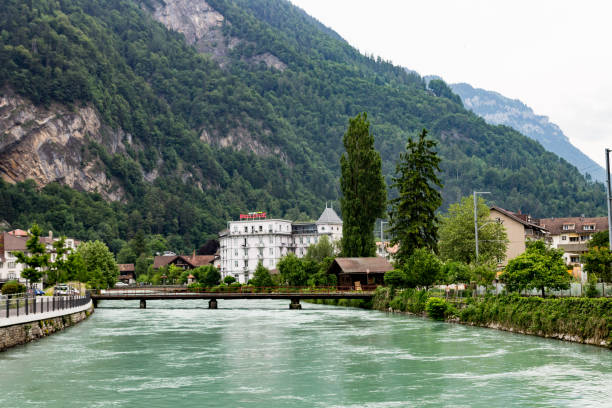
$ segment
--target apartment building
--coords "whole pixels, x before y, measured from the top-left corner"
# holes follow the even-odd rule
[[[219,233],[220,246],[219,251],[219,262],[222,278],[231,275],[241,283],[245,283],[253,277],[257,265],[260,261],[267,269],[275,269],[280,259],[290,253],[294,253],[297,257],[303,257],[306,253],[309,246],[318,243],[321,236],[327,235],[332,242],[342,239],[342,221],[332,208],[326,208],[316,222],[296,222],[280,219],[268,219],[265,213],[260,212],[256,213],[241,214],[240,220],[228,222],[228,227]]]

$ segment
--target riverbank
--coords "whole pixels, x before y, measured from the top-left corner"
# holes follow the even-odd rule
[[[447,322],[495,329],[604,347],[612,348],[612,299],[604,298],[555,298],[521,297],[517,295],[497,295],[480,298],[460,299],[454,302],[442,300],[438,316],[430,316]],[[358,307],[396,313],[404,313],[422,316],[428,316],[427,308],[428,292],[409,289],[392,294],[390,288],[379,288],[371,302],[351,300],[327,301],[319,301],[315,303],[352,307]]]
[[[92,303],[90,301],[88,306],[83,310],[68,314],[37,320],[30,321],[25,323],[14,324],[9,326],[0,327],[0,352],[15,346],[27,343],[63,330],[76,324],[84,320],[92,314],[94,310]]]

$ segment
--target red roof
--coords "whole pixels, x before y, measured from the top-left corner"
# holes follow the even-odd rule
[[[119,270],[121,272],[134,272],[135,270],[135,265],[130,263],[131,264],[118,264]]]
[[[538,224],[536,220],[529,221],[530,217],[520,214],[514,213],[497,206],[492,206],[491,209],[497,211],[529,228],[535,229],[543,231],[546,231],[546,228],[540,223]]]
[[[182,255],[173,255],[171,256],[155,256],[154,261],[153,268],[157,269],[168,265],[174,262],[179,259],[185,262],[192,268],[210,264],[214,261],[215,257],[214,255],[194,255],[190,256]]]
[[[385,258],[379,257],[358,257],[354,258],[336,258],[330,267],[328,271],[334,273],[384,273],[393,269],[393,267]]]

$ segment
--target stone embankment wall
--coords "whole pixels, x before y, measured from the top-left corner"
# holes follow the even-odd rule
[[[13,326],[0,327],[0,352],[17,345],[21,345],[40,338],[47,336],[83,321],[93,313],[94,308],[90,307],[89,309],[74,313],[56,317],[12,325]]]

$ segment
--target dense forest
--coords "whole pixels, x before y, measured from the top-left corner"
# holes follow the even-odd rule
[[[124,155],[111,155],[107,147],[91,143],[87,149],[104,163],[107,173],[123,185],[127,195],[121,203],[106,203],[96,194],[79,192],[53,183],[38,191],[33,183],[0,184],[0,218],[14,227],[27,227],[33,221],[57,232],[83,239],[128,240],[139,230],[168,237],[174,248],[189,250],[209,239],[241,211],[264,210],[274,216],[301,219],[318,217],[325,201],[338,199],[339,159],[348,118],[367,110],[386,177],[390,181],[398,155],[409,137],[426,127],[438,141],[444,187],[442,194],[446,207],[474,189],[490,190],[495,204],[540,216],[601,215],[604,211],[603,185],[589,182],[571,165],[509,127],[489,125],[463,107],[460,100],[441,80],[430,87],[417,75],[385,61],[360,54],[335,33],[284,0],[208,0],[209,4],[225,17],[224,35],[244,40],[231,50],[232,63],[224,67],[186,43],[183,35],[167,29],[151,17],[156,1],[106,0],[6,0],[0,12],[0,84],[28,97],[33,103],[48,106],[54,101],[70,106],[93,105],[107,125],[127,131],[135,140]],[[202,131],[217,139],[239,128],[262,148],[257,153],[202,142]],[[247,58],[264,53],[271,53],[287,65],[283,71],[249,62]],[[142,174],[156,168],[160,175],[152,182],[145,181]]]

